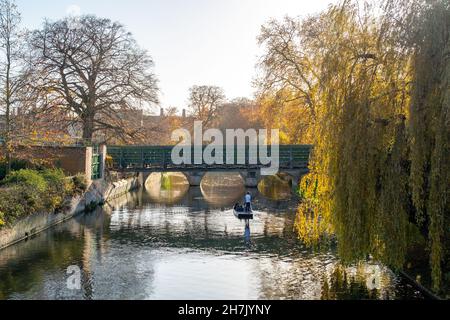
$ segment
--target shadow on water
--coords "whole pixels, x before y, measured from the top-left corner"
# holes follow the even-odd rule
[[[420,294],[405,283],[387,268],[377,264],[367,263],[343,268],[332,248],[319,253],[307,249],[298,239],[294,231],[295,209],[283,202],[265,200],[256,205],[255,219],[248,221],[241,221],[235,218],[231,209],[236,200],[242,197],[244,190],[240,190],[226,198],[224,189],[217,185],[185,190],[176,183],[165,181],[162,190],[140,190],[110,202],[102,209],[88,215],[82,215],[37,236],[31,241],[21,243],[0,252],[0,299],[289,299],[384,299],[423,298]],[[67,286],[67,269],[70,265],[81,268],[81,290],[70,290]],[[253,189],[256,201],[261,196]]]

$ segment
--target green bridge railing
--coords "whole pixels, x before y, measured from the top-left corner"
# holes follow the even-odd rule
[[[258,167],[264,167],[263,163],[259,157],[259,149],[257,149],[258,158],[256,164],[251,163],[249,154],[250,146],[235,146],[234,153],[234,165],[226,164],[227,154],[227,149],[225,145],[222,149],[223,153],[224,164],[219,164],[209,165],[205,163],[195,164],[194,160],[194,146],[191,150],[191,164],[187,164],[177,165],[173,163],[171,157],[173,146],[107,146],[108,154],[111,159],[109,165],[112,169],[119,170],[149,171],[166,170],[187,170],[204,169],[213,170]],[[279,160],[280,168],[299,169],[306,169],[308,166],[310,155],[312,149],[312,145],[279,145]],[[243,153],[245,147],[245,164],[237,164],[238,155]],[[268,154],[271,154],[271,146],[267,146]]]

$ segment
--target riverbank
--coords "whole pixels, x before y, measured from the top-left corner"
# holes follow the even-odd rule
[[[20,219],[10,226],[0,230],[0,250],[25,240],[29,239],[33,236],[68,220],[80,214],[91,211],[108,201],[114,199],[142,186],[142,175],[135,175],[137,176],[119,177],[104,179],[92,182],[87,191],[80,195],[73,196],[64,210],[58,213],[48,212],[39,212]]]

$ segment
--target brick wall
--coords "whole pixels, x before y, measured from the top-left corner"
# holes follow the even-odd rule
[[[62,147],[40,146],[28,146],[26,147],[19,147],[15,149],[13,157],[19,159],[23,159],[25,160],[32,159],[37,162],[45,163],[63,169],[67,175],[75,175],[79,173],[84,173],[89,180],[91,178],[92,168],[92,147]]]

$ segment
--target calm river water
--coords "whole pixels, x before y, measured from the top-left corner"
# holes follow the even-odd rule
[[[0,251],[0,299],[291,299],[404,299],[424,297],[387,268],[374,263],[365,263],[345,268],[341,266],[333,248],[317,253],[305,248],[294,233],[295,206],[293,202],[267,200],[254,189],[256,214],[248,228],[244,221],[237,220],[230,209],[245,194],[243,188],[225,188],[212,184],[208,187],[190,189],[173,181],[163,181],[161,189],[158,183],[114,201],[94,213],[80,216],[39,235],[33,239]],[[81,289],[68,289],[67,283],[70,276],[67,271],[72,265],[81,269]]]

